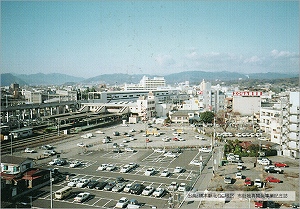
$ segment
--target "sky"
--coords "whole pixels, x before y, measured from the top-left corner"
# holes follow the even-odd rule
[[[104,74],[118,73],[135,74],[165,75],[173,73],[198,70],[210,72],[223,71],[246,73],[269,72],[288,72],[299,73],[299,1],[262,1],[227,0],[221,1],[193,0],[184,0],[156,1],[144,0],[128,1],[100,0],[98,1],[1,1],[1,73],[29,74],[42,73],[62,73],[74,76],[88,78]]]

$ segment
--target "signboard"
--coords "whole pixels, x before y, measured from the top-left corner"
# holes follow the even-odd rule
[[[257,92],[243,91],[244,92],[241,91],[239,92],[233,92],[233,96],[246,96],[253,97],[262,96],[262,92]]]

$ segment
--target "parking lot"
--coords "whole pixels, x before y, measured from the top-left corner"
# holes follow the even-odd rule
[[[50,166],[47,164],[58,156],[43,158],[36,161],[37,165],[44,168],[59,168],[60,172],[74,174],[68,179],[77,178],[81,178],[100,181],[113,181],[120,176],[126,180],[126,184],[131,183],[138,183],[148,186],[150,185],[156,188],[162,188],[166,189],[165,194],[159,198],[151,196],[137,195],[124,192],[116,192],[84,188],[73,188],[73,192],[71,196],[63,200],[54,199],[54,206],[63,208],[78,207],[84,208],[93,207],[113,208],[121,197],[125,197],[138,200],[142,207],[148,208],[154,206],[158,208],[165,208],[169,206],[170,201],[169,197],[173,197],[173,202],[178,206],[183,199],[183,192],[175,191],[169,191],[168,188],[172,181],[178,184],[183,183],[196,190],[200,188],[194,188],[197,178],[199,174],[200,166],[195,164],[191,165],[190,162],[205,161],[209,159],[211,153],[199,152],[199,147],[209,147],[211,144],[211,138],[207,136],[197,133],[195,128],[188,126],[184,127],[180,126],[165,127],[156,125],[161,136],[145,135],[146,124],[130,124],[127,126],[119,125],[101,129],[101,132],[96,130],[88,132],[93,134],[90,138],[86,138],[80,137],[87,133],[81,133],[68,140],[53,145],[60,154],[60,158],[67,159],[68,163],[62,166]],[[247,176],[253,180],[257,178],[263,180],[269,175],[263,170],[263,166],[258,165],[254,167],[255,158],[246,157],[242,159],[246,168],[241,171],[243,175],[243,179],[235,179],[237,168],[237,164],[229,164],[225,166],[219,166],[223,151],[221,146],[217,145],[214,156],[215,162],[208,165],[208,174],[212,172],[212,166],[214,167],[215,175],[212,179],[202,178],[208,186],[202,189],[215,190],[220,187],[225,191],[240,191],[245,189],[244,180]],[[297,170],[299,166],[295,161],[281,157],[275,156],[270,158],[273,161],[286,162],[290,165],[283,174],[272,174],[275,178],[280,178],[283,182],[279,184],[271,183],[267,183],[265,187],[259,190],[272,191],[297,191],[295,196],[299,197],[299,193],[295,183],[300,178]],[[240,203],[235,202],[221,203],[204,202],[194,205],[182,205],[183,208],[188,207],[214,208],[222,207],[233,208],[254,206],[253,202],[245,202],[241,201]],[[41,207],[45,205],[50,205],[50,188],[46,187],[39,191],[33,201],[34,206]],[[74,198],[78,193],[83,191],[89,192],[91,195],[88,200],[81,203],[74,202]],[[120,169],[127,164],[132,162],[137,163],[139,166],[128,173],[120,173]],[[117,168],[112,171],[100,171],[96,169],[102,164],[114,164]],[[35,158],[39,158],[44,150],[36,147],[37,153],[21,153],[22,155]],[[64,179],[63,181],[53,184],[53,192],[68,185],[68,180]],[[152,176],[145,176],[144,173],[149,168],[154,168],[155,172]],[[224,176],[230,176],[233,180],[233,184],[224,184]],[[75,161],[81,162],[80,167],[70,168],[70,163]],[[180,135],[181,140],[173,140],[176,131],[185,132]],[[171,174],[167,177],[160,177],[161,173],[167,169]],[[179,166],[185,169],[180,173],[174,173],[174,169]],[[110,143],[103,143],[102,141],[108,135],[111,139]],[[114,147],[116,143],[121,151],[116,153]],[[131,147],[134,151],[126,152],[124,147]],[[239,140],[255,140],[255,138],[239,138]],[[171,152],[175,157],[166,156],[167,152]],[[113,136],[115,131],[119,132],[120,136]],[[290,203],[280,203],[282,208]],[[79,143],[85,144],[85,147],[78,147]],[[167,137],[171,139],[168,141],[161,140]],[[125,135],[130,132],[131,136]],[[194,137],[199,134],[201,137]]]

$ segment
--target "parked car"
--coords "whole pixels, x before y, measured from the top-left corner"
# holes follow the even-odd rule
[[[98,190],[100,190],[104,189],[104,188],[107,184],[107,182],[105,181],[100,181],[102,182],[98,182],[95,186],[94,188]]]
[[[115,207],[118,208],[125,208],[128,204],[129,200],[125,197],[121,197],[123,198],[120,198]]]
[[[238,163],[237,168],[239,170],[243,170],[245,168],[243,164],[242,163]]]
[[[283,173],[283,170],[281,168],[273,166],[267,166],[266,168],[265,166],[265,171],[269,173],[279,173],[277,174]]]
[[[71,162],[69,166],[70,168],[74,168],[80,166],[81,164],[81,162],[79,161],[74,161],[72,162]]]
[[[143,184],[136,183],[138,184],[134,184],[130,190],[130,193],[133,194],[137,194],[137,195],[141,194],[145,187]]]
[[[131,166],[128,164],[124,165],[120,170],[120,173],[126,173],[130,171],[131,170]]]
[[[254,186],[256,186],[260,188],[261,188],[263,184],[261,180],[259,179],[255,179],[254,182]]]
[[[224,183],[229,184],[233,183],[232,182],[232,181],[231,177],[227,176],[224,178]]]
[[[75,178],[71,179],[69,183],[66,185],[70,187],[75,187],[78,182],[79,182],[79,178]]]
[[[244,182],[244,185],[247,186],[252,186],[253,183],[251,179],[247,177]]]
[[[112,189],[113,192],[119,192],[123,190],[125,186],[125,183],[124,182],[120,182],[116,184]]]
[[[44,145],[40,147],[42,148],[40,149],[49,150],[50,150],[54,148],[52,145]]]
[[[165,170],[163,170],[160,175],[162,177],[167,177],[171,174],[170,173],[167,169]]]
[[[112,171],[116,169],[116,168],[115,164],[108,164],[106,168],[107,171]]]
[[[87,186],[87,184],[91,181],[88,179],[80,179],[78,183],[76,185],[77,188],[82,188],[86,186]]]
[[[99,182],[95,180],[93,180],[89,182],[86,187],[90,189],[96,188],[95,187]]]
[[[127,209],[134,209],[142,207],[141,206],[137,200],[135,199],[130,199],[127,206]]]
[[[133,184],[131,183],[127,184],[126,184],[123,190],[123,192],[129,193],[131,188],[132,188]]]
[[[205,147],[201,147],[203,148],[199,148],[199,152],[201,152],[208,153],[212,151],[212,150]]]
[[[157,188],[156,188],[154,192],[153,191],[152,196],[157,197],[161,197],[165,194],[166,190],[163,188],[159,188],[161,187]]]
[[[35,153],[36,151],[35,150],[30,148],[27,148],[23,151],[26,153]]]
[[[148,196],[152,194],[154,192],[155,188],[152,186],[146,186],[142,192],[142,195]]]
[[[276,162],[274,164],[275,167],[288,167],[288,165],[284,163]]]
[[[61,160],[57,158],[55,159],[54,159],[47,164],[51,165],[55,165]]]
[[[182,192],[186,191],[186,187],[187,187],[186,183],[182,183],[184,182],[180,183],[178,187],[178,191]]]
[[[282,181],[272,176],[268,176],[266,179],[267,182],[279,183]]]
[[[185,170],[181,167],[177,166],[177,168],[176,166],[174,170],[173,173],[181,173]]]
[[[148,168],[144,173],[145,176],[150,176],[155,174],[155,169],[153,168]]]
[[[130,147],[125,147],[125,151],[128,152],[136,152],[136,150]]]
[[[170,182],[172,183],[168,186],[168,190],[173,191],[177,190],[178,186],[177,182]]]
[[[79,193],[74,199],[75,202],[82,202],[88,199],[90,195],[90,193],[86,192],[81,192],[83,193]]]
[[[193,160],[188,164],[193,165],[200,166],[202,163],[202,161],[198,160],[194,159],[196,160]]]
[[[55,164],[58,166],[62,166],[67,164],[67,160],[63,159],[61,159]]]
[[[166,157],[170,157],[175,158],[178,156],[176,154],[171,152],[168,152],[163,155]]]
[[[157,148],[158,149],[153,149],[153,152],[160,153],[165,153],[165,149]]]
[[[236,175],[236,179],[242,179],[243,177],[241,172],[237,172]]]
[[[77,144],[78,147],[83,147],[81,148],[86,147],[86,146],[87,145],[82,142]]]
[[[110,181],[112,182],[109,182],[105,185],[104,190],[109,191],[113,190],[112,189],[116,184],[116,182],[114,181]]]
[[[106,170],[106,169],[108,165],[109,164],[102,164],[96,169],[100,171]]]

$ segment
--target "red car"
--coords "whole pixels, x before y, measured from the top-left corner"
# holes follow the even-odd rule
[[[173,139],[174,141],[178,141],[180,140],[176,137],[174,137]]]
[[[267,182],[279,183],[282,181],[274,177],[270,176],[269,175],[266,179]]]
[[[247,186],[252,186],[253,183],[250,178],[246,178],[244,182],[244,185]]]
[[[255,207],[262,208],[263,208],[264,204],[264,202],[260,200],[256,200],[258,201],[255,201]]]
[[[274,164],[275,167],[288,167],[288,165],[284,163],[276,162]]]

